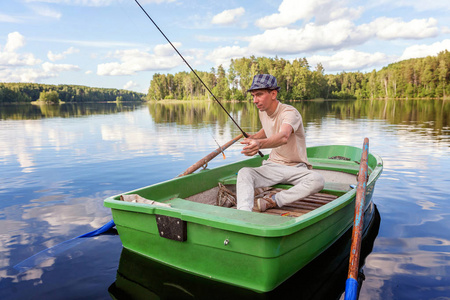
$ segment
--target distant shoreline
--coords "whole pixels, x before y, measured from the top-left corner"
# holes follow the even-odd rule
[[[48,105],[61,105],[90,104],[174,104],[189,103],[212,102],[216,102],[213,100],[196,99],[188,100],[184,100],[167,99],[163,100],[153,100],[145,101],[147,100],[137,101],[92,101],[72,102],[68,102],[50,103],[37,101],[25,102],[4,102],[0,101],[0,105],[12,105],[10,106],[19,105],[33,105],[37,106]],[[376,98],[372,99],[368,98],[362,98],[359,100],[371,101],[375,101],[396,100],[400,101],[417,100],[421,100],[425,101],[430,100],[444,100],[442,101],[450,100],[450,96],[443,98],[444,97],[431,98],[427,97],[415,98]],[[306,99],[304,100],[284,100],[279,102],[285,103],[294,102],[315,102],[326,101],[354,101],[357,99]],[[229,100],[221,100],[220,103],[243,103],[250,102],[252,101]]]

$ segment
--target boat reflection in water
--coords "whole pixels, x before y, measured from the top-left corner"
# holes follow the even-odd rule
[[[115,282],[109,287],[108,291],[113,299],[237,299],[279,299],[283,297],[294,296],[298,299],[338,299],[344,292],[348,269],[348,265],[351,242],[351,227],[345,234],[328,249],[306,266],[271,292],[261,294],[251,291],[200,277],[166,266],[146,257],[123,248]],[[363,266],[366,257],[372,250],[375,239],[378,234],[380,222],[380,216],[378,210],[374,204],[373,215],[365,215],[366,224],[361,249],[360,266]]]

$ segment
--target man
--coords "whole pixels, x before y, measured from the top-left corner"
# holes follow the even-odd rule
[[[241,152],[248,156],[253,156],[261,149],[272,148],[269,159],[263,162],[262,166],[255,168],[243,168],[239,171],[237,179],[237,208],[241,210],[252,211],[253,208],[262,212],[272,208],[280,207],[318,192],[323,189],[325,179],[318,173],[312,170],[312,165],[307,161],[305,135],[301,115],[295,108],[289,105],[280,103],[277,99],[277,94],[280,89],[274,76],[267,74],[254,75],[252,84],[248,91],[253,95],[253,101],[259,110],[259,115],[262,127],[258,132],[244,139],[241,143],[246,145]],[[289,189],[254,200],[254,188],[267,187],[280,183],[294,185]]]

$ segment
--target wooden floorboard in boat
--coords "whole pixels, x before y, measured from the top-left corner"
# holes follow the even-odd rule
[[[264,214],[276,215],[280,216],[280,215],[292,217],[297,217],[307,213],[324,205],[332,201],[338,197],[338,196],[322,193],[316,193],[305,198],[294,202],[281,208],[276,208],[267,210]],[[190,197],[186,198],[187,200],[201,203],[215,205],[218,191],[218,188],[213,188],[213,189],[194,195]],[[236,209],[236,206],[232,206],[231,208]]]
[[[294,202],[281,208],[270,209],[265,212],[266,214],[279,215],[284,215],[292,217],[297,217],[309,212],[322,206],[332,201],[339,197],[337,196],[328,194],[320,193],[316,193],[305,198]]]

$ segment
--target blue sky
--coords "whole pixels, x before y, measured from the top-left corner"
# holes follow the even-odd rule
[[[447,0],[425,1],[406,0],[390,1],[316,0],[252,1],[138,0],[157,24],[193,67],[198,70],[207,71],[221,64],[227,69],[231,58],[255,56],[277,57],[287,59],[306,58],[313,69],[319,61],[328,73],[359,71],[368,72],[399,60],[434,55],[446,49],[450,51],[450,4]],[[32,82],[54,84],[76,84],[97,87],[127,89],[146,93],[153,73],[173,73],[189,70],[133,0],[8,0],[0,2],[0,82]]]

